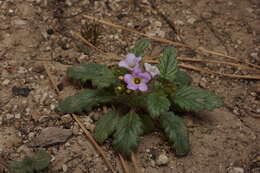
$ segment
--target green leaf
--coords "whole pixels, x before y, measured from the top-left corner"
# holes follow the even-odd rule
[[[188,131],[182,119],[174,114],[173,112],[165,112],[167,113],[163,113],[160,117],[160,122],[163,129],[170,142],[171,143],[172,143],[175,150],[177,156],[183,156],[187,155],[190,150],[189,138]]]
[[[174,83],[180,86],[189,85],[191,84],[192,79],[186,72],[182,71],[178,70],[180,71],[177,71],[176,76],[176,80],[175,78]]]
[[[177,58],[177,56],[175,48],[171,47],[167,47],[166,49],[165,47],[163,54],[160,58],[159,60],[160,64],[158,66],[160,72],[160,76],[164,79],[171,81],[174,81],[176,77],[176,74],[178,70],[178,65],[177,67],[178,62],[176,58]]]
[[[218,108],[224,105],[224,104],[223,100],[213,93],[208,91],[205,91],[199,88],[191,86],[185,86],[180,89],[176,91],[175,96],[174,94],[171,98],[171,100],[181,108],[187,111],[193,111],[208,110],[210,111],[216,108]]]
[[[151,132],[155,129],[155,125],[152,118],[148,115],[146,114],[140,116],[143,126],[144,135],[145,134],[147,134]]]
[[[150,114],[152,117],[156,117],[160,116],[161,113],[166,112],[169,110],[170,104],[169,100],[167,99],[167,95],[162,92],[156,92],[149,94],[147,97],[147,102],[148,110]]]
[[[137,148],[139,141],[139,135],[143,134],[143,128],[142,130],[143,125],[141,120],[139,116],[135,113],[134,112],[130,112],[119,120],[118,125],[117,123],[116,131],[113,136],[114,138],[113,144],[114,148],[124,156],[127,157]]]
[[[39,153],[38,151],[34,157],[33,156],[34,162],[34,170],[39,171],[43,170],[43,169],[47,168],[50,163],[51,158],[50,154],[44,151],[39,151]]]
[[[115,131],[116,126],[118,122],[118,117],[119,119],[118,113],[116,111],[112,111],[110,112],[109,112],[105,115],[100,118],[97,122],[94,134],[94,136],[97,142],[101,144],[102,143]]]
[[[143,40],[145,39],[138,41],[134,47],[130,52],[134,54],[138,57],[141,56],[139,57],[144,57],[145,50],[150,46],[150,41],[148,40]]]
[[[43,170],[49,166],[51,158],[50,154],[44,151],[40,151],[36,153],[35,156],[31,157],[25,156],[25,157],[22,161],[18,161],[13,163],[9,166],[9,169],[11,173],[33,173],[38,172],[42,170]]]
[[[71,113],[79,113],[83,111],[88,111],[92,109],[93,107],[98,105],[99,104],[110,102],[112,99],[111,93],[99,90],[86,89],[76,93],[75,95],[67,97],[67,98],[60,102],[57,108],[58,111],[64,114]]]
[[[116,81],[116,79],[112,71],[109,69],[104,65],[93,63],[82,63],[69,68],[68,67],[67,74],[68,78],[76,80],[81,80],[79,81],[86,82],[87,80],[91,80],[93,85],[98,87],[101,88],[108,87],[115,83]]]

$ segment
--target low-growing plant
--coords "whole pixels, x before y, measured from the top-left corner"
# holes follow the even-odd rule
[[[11,173],[36,173],[41,171],[45,169],[49,166],[51,158],[50,154],[44,151],[39,151],[33,156],[31,157],[27,156],[26,155],[22,161],[17,161],[10,164],[9,169]]]
[[[135,46],[130,53],[125,56],[125,59],[121,60],[117,66],[110,68],[104,65],[93,63],[84,63],[68,68],[67,73],[68,78],[73,81],[80,81],[80,84],[91,83],[91,87],[80,91],[74,95],[67,98],[59,103],[57,110],[64,114],[71,113],[80,113],[84,111],[89,111],[96,107],[104,104],[108,104],[112,107],[112,111],[101,117],[97,122],[94,135],[97,142],[102,143],[111,136],[113,137],[113,145],[116,151],[127,157],[137,148],[141,135],[151,132],[157,127],[161,128],[174,148],[177,156],[186,156],[190,150],[190,145],[188,131],[182,118],[176,114],[185,111],[193,111],[210,110],[223,106],[223,101],[215,94],[190,85],[192,79],[188,74],[178,68],[178,62],[175,48],[171,47],[165,48],[162,55],[159,59],[159,64],[155,66],[147,63],[143,63],[144,52],[150,45],[149,40],[141,40]]]

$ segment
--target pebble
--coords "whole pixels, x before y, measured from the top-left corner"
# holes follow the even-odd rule
[[[13,21],[13,24],[16,25],[24,25],[28,23],[24,20],[18,19],[17,19]]]
[[[10,81],[9,79],[5,79],[2,83],[2,85],[6,86],[7,85],[11,82]]]
[[[187,20],[187,21],[189,24],[193,24],[197,21],[196,18],[192,17],[189,17]]]
[[[208,12],[203,12],[202,15],[202,17],[206,19],[210,19],[212,17],[212,13]]]
[[[169,161],[169,158],[165,155],[167,154],[162,153],[164,154],[160,154],[156,160],[156,163],[158,166],[167,165]]]
[[[257,59],[258,57],[258,53],[256,52],[252,52],[250,55],[252,58]]]
[[[39,146],[44,147],[61,143],[65,143],[68,139],[68,138],[72,136],[72,130],[68,129],[64,129],[53,127],[50,127],[43,129],[40,134],[36,137],[35,137],[31,143],[31,146]]]
[[[184,22],[180,20],[176,20],[174,23],[177,25],[183,26],[185,23]]]
[[[7,114],[6,115],[6,119],[9,120],[15,117],[14,116],[14,115],[9,113]]]
[[[55,110],[56,106],[55,104],[51,104],[50,107],[51,110]]]
[[[18,119],[22,118],[21,117],[21,115],[22,114],[19,113],[15,114],[15,118]]]
[[[244,169],[240,167],[233,167],[229,173],[244,173]]]

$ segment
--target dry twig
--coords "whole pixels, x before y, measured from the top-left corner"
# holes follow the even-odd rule
[[[137,164],[136,159],[134,153],[131,154],[131,159],[134,166],[135,172],[135,173],[139,173]]]
[[[113,173],[115,172],[112,166],[108,160],[107,160],[103,150],[101,148],[96,142],[95,140],[85,127],[78,118],[75,114],[72,114],[73,119],[76,121],[85,134],[86,136],[98,152],[100,153],[104,160],[106,164]]]
[[[127,173],[129,173],[129,170],[122,156],[121,155],[120,153],[119,155],[120,161],[124,172]]]
[[[189,48],[194,50],[197,52],[201,52],[208,53],[213,55],[220,56],[226,58],[228,58],[234,60],[238,62],[242,62],[240,59],[217,52],[208,50],[204,48],[201,47],[196,49],[189,45],[177,42],[174,42],[166,39],[155,37],[150,36],[141,32],[119,25],[114,24],[100,19],[98,19],[94,17],[88,15],[84,15],[84,17],[99,23],[115,28],[120,29],[137,34],[151,39],[154,40],[162,42],[173,46]],[[260,69],[260,66],[247,62],[243,62],[255,68]]]

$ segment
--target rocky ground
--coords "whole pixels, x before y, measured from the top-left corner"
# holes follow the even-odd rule
[[[72,31],[80,32],[102,50],[122,55],[141,37],[122,30],[118,30],[102,25],[96,25],[91,21],[84,18],[83,14],[90,15],[143,32],[150,35],[186,43],[194,47],[201,47],[238,57],[249,62],[260,65],[260,24],[259,20],[260,10],[259,0],[172,0],[158,1],[138,0],[134,1],[112,0],[9,0],[0,0],[0,128],[0,171],[4,172],[5,165],[12,161],[18,160],[42,147],[52,155],[52,163],[47,172],[51,173],[66,172],[71,173],[102,172],[109,172],[103,161],[85,137],[79,127],[69,115],[58,115],[54,110],[58,102],[58,98],[50,82],[43,65],[45,61],[54,79],[58,83],[64,79],[66,68],[73,64],[88,61],[103,63],[107,64],[114,61],[95,51],[85,47],[77,38],[72,36]],[[225,100],[225,107],[211,112],[203,112],[185,116],[190,132],[192,151],[187,157],[177,158],[159,131],[143,137],[140,145],[136,153],[140,172],[153,173],[248,173],[260,173],[260,81],[254,80],[231,79],[218,76],[188,71],[193,78],[193,84],[215,92]],[[81,116],[88,130],[93,131],[95,122],[107,108],[103,107]],[[118,171],[122,172],[119,160],[111,145],[109,140],[103,147],[109,160]],[[204,68],[208,68],[221,72],[233,74],[241,74],[236,68],[206,63],[196,65]],[[195,52],[182,48],[178,48],[180,56],[196,58],[202,56]],[[61,98],[70,95],[76,90],[70,86],[66,86],[61,92]],[[51,146],[44,133],[63,137],[52,139],[59,143]],[[153,55],[167,45],[157,42],[153,42]],[[249,74],[244,70],[242,74]],[[207,56],[212,59],[217,57]]]

